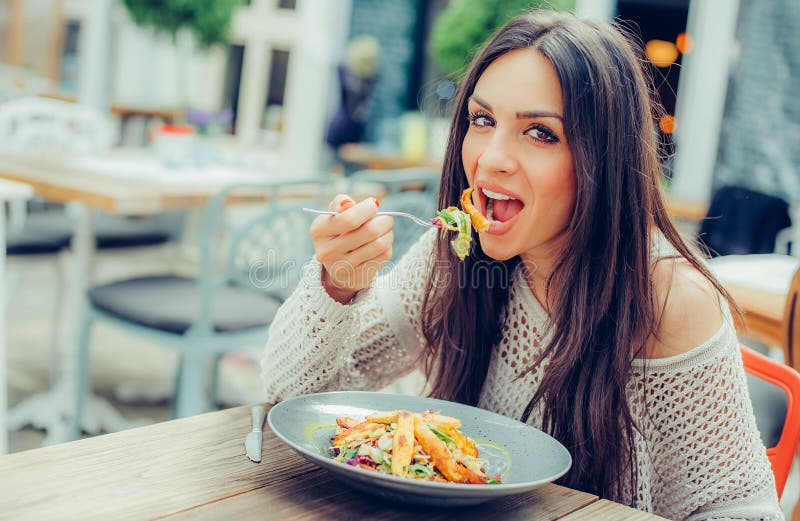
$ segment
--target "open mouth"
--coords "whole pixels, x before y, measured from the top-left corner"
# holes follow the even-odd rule
[[[519,199],[504,191],[500,191],[496,186],[494,190],[481,186],[479,194],[481,201],[481,207],[484,211],[484,216],[494,224],[499,224],[509,221],[519,214],[524,207],[524,203]]]

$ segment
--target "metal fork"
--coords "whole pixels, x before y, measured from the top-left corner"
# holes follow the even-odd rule
[[[384,211],[375,213],[378,216],[388,216],[408,218],[420,226],[439,228],[439,226],[418,217],[410,213],[393,211]],[[303,211],[314,214],[325,215],[335,215],[339,212],[312,209],[310,208],[302,208]]]

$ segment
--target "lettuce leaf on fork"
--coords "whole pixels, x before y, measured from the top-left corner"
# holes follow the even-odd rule
[[[442,238],[449,231],[457,232],[456,238],[451,241],[451,247],[462,262],[469,255],[472,239],[473,226],[477,232],[487,231],[491,223],[475,208],[470,199],[472,188],[467,188],[462,194],[460,200],[463,210],[452,206],[437,212],[437,216],[430,221],[442,228]]]
[[[437,217],[431,221],[442,228],[442,237],[445,237],[447,231],[452,231],[457,232],[456,238],[451,241],[451,245],[454,251],[462,262],[469,254],[472,238],[472,226],[470,216],[466,213],[456,207],[452,206],[437,212]]]

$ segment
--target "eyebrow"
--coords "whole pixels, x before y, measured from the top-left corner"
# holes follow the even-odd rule
[[[563,120],[562,116],[556,112],[540,110],[535,110],[533,111],[528,111],[516,112],[517,119],[547,118],[555,118],[561,120]],[[485,108],[491,112],[494,112],[490,104],[478,96],[474,94],[469,99]]]

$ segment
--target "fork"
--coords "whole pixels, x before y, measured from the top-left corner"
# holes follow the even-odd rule
[[[439,228],[439,226],[418,217],[410,213],[394,211],[378,211],[375,216],[385,216],[402,217],[410,219],[415,223],[421,226]],[[303,211],[314,214],[325,215],[335,215],[339,212],[312,209],[310,208],[302,208]]]

